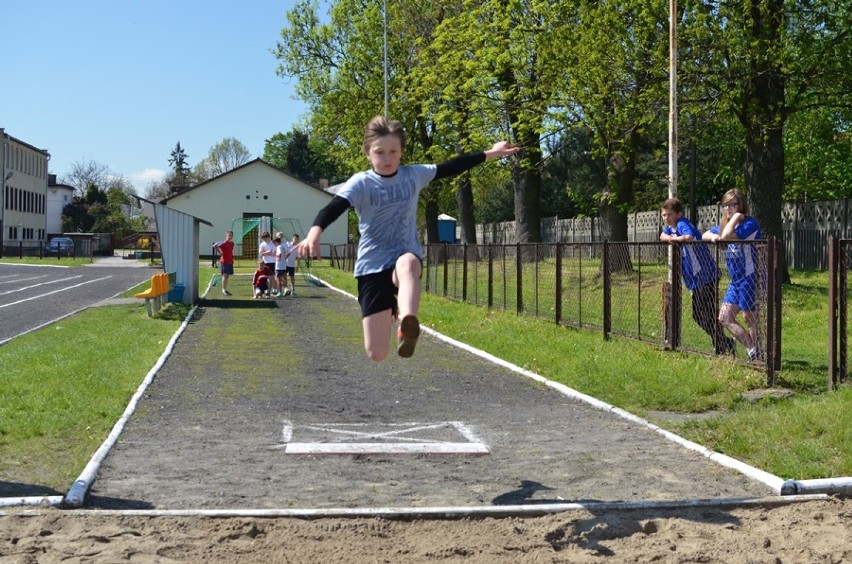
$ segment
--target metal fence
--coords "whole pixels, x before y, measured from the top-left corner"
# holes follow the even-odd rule
[[[812,270],[826,270],[828,266],[827,238],[831,235],[839,238],[852,238],[852,200],[842,200],[784,204],[782,208],[782,237],[785,262],[791,269]],[[563,219],[553,217],[541,219],[542,241],[553,243],[582,243],[603,241],[599,218],[577,218]],[[628,242],[657,242],[663,227],[659,210],[628,214]],[[515,221],[476,225],[477,241],[482,244],[513,244],[516,240]],[[719,205],[697,207],[697,218],[689,218],[702,232],[719,223],[724,212]]]
[[[423,290],[455,300],[552,320],[558,324],[599,331],[606,337],[612,334],[645,341],[666,348],[706,354],[719,353],[713,336],[694,322],[693,293],[681,290],[680,246],[660,243],[560,243],[497,245],[456,245],[440,244],[427,246]],[[775,240],[711,245],[717,264],[725,264],[725,254],[731,247],[753,252],[756,258],[755,332],[761,353],[752,363],[766,368],[769,382],[773,386],[775,372],[780,366],[780,273],[776,267],[779,246]],[[711,318],[715,319],[721,299],[731,280],[724,266],[714,288]],[[736,357],[747,362],[746,350],[740,345]]]
[[[602,332],[603,336],[617,335],[640,340],[665,348],[703,354],[723,353],[715,345],[720,341],[694,321],[693,293],[681,289],[680,246],[661,243],[602,243],[554,243],[499,245],[490,244],[476,245],[432,244],[426,246],[423,279],[424,291],[458,301],[550,320],[562,325]],[[756,256],[755,336],[761,354],[754,360],[749,359],[743,347],[739,344],[734,354],[738,360],[766,370],[768,384],[772,386],[781,361],[781,273],[778,260],[780,245],[772,239],[752,242],[737,241],[709,245],[717,264],[726,265],[725,252],[745,248]],[[731,281],[726,268],[722,265],[719,278],[712,288],[709,318],[716,319],[722,297]],[[354,268],[355,245],[342,245],[331,247],[330,255],[334,266],[350,271]],[[684,243],[681,245],[708,245],[703,243]]]
[[[28,241],[3,241],[0,245],[0,257],[11,257],[15,258],[32,257],[44,258],[49,256],[54,258],[81,257],[110,256],[114,253],[113,236],[108,233],[68,233],[60,236],[70,238],[74,241],[74,248],[70,251],[63,249],[59,251],[47,251],[45,243],[36,240]]]
[[[830,307],[829,326],[829,376],[828,381],[829,389],[835,389],[846,380],[848,373],[849,345],[848,341],[849,303],[849,286],[848,281],[850,266],[852,266],[852,239],[838,239],[832,236],[829,240],[829,303]]]

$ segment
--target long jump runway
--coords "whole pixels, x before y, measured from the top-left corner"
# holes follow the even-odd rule
[[[216,287],[204,301],[141,398],[115,444],[100,466],[84,505],[98,509],[189,510],[486,507],[571,503],[712,500],[756,498],[778,494],[766,481],[721,464],[655,431],[640,420],[622,417],[425,333],[412,360],[393,357],[379,364],[368,360],[363,351],[357,302],[333,289],[306,286],[293,299],[263,300],[222,296]],[[231,284],[235,294],[249,295],[248,287]],[[235,332],[248,319],[253,330]]]

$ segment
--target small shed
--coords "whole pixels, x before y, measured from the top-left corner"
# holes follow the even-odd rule
[[[192,304],[196,302],[199,296],[199,272],[200,224],[211,226],[210,222],[190,215],[161,204],[145,200],[137,197],[141,201],[153,205],[162,253],[164,271],[168,273],[175,273],[175,288],[184,287],[180,301],[187,304]]]
[[[438,236],[439,242],[449,243],[453,244],[457,242],[456,235],[456,226],[457,220],[454,218],[446,214],[440,214],[438,217]]]

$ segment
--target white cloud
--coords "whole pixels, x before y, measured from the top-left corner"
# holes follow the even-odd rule
[[[130,174],[130,179],[139,194],[143,194],[148,185],[153,181],[159,181],[166,177],[166,171],[150,168],[137,173]]]

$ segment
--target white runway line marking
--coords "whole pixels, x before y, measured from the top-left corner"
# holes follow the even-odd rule
[[[289,421],[284,421],[282,432],[283,448],[286,454],[490,454],[487,445],[480,441],[470,427],[459,421],[452,421],[425,423],[416,422],[391,424],[361,423],[326,424],[305,424],[298,427],[300,434],[318,436],[323,439],[313,442],[291,442],[295,426]],[[445,437],[454,438],[460,434],[466,441],[445,440]]]
[[[33,300],[42,298],[47,296],[65,291],[79,287],[88,284],[108,279],[113,276],[106,276],[104,277],[87,281],[71,286],[50,292],[49,292],[28,298],[2,305],[0,305],[0,309]]]
[[[26,281],[47,278],[49,275],[43,275],[26,278],[18,278],[17,275],[9,275],[7,276],[0,276],[0,284],[14,284]],[[10,278],[12,280],[5,280]]]
[[[0,296],[6,295],[27,290],[41,286],[51,284],[64,283],[70,280],[78,279],[83,277],[83,275],[78,275],[60,279],[52,278],[45,282],[30,285],[3,292],[0,292]],[[17,282],[46,278],[41,276],[22,280],[21,279],[14,281]]]

